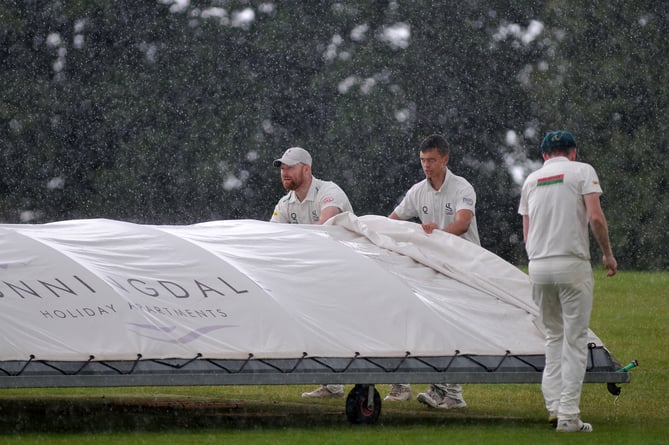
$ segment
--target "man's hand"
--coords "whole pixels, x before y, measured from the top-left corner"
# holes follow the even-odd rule
[[[438,230],[439,226],[435,223],[431,222],[432,223],[427,223],[421,224],[422,227],[425,232],[425,233],[430,234],[435,230]]]
[[[603,263],[605,267],[608,271],[607,272],[607,276],[609,277],[614,276],[617,272],[617,262],[613,255],[604,255],[603,258]]]

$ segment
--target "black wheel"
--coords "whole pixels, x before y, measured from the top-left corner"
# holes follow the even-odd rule
[[[621,394],[622,390],[616,383],[608,382],[607,384],[607,388],[610,394],[614,396],[618,396]]]
[[[349,421],[355,424],[372,424],[376,422],[381,412],[381,398],[375,387],[371,385],[356,384],[353,389],[349,392],[346,402],[346,414]],[[369,404],[370,394],[371,390],[373,393],[373,403]]]

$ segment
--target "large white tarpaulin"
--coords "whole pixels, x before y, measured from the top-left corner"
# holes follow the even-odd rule
[[[135,360],[140,353],[144,359],[195,357],[245,359],[250,353],[259,358],[326,357],[350,357],[357,353],[370,357],[445,356],[457,354],[544,354],[543,338],[535,323],[536,309],[532,302],[528,279],[525,273],[488,251],[458,237],[441,232],[426,235],[418,225],[375,216],[358,217],[343,213],[322,226],[276,224],[252,220],[229,220],[182,226],[140,225],[103,219],[66,221],[41,225],[0,225],[0,361],[25,360],[32,354],[37,360]],[[591,341],[601,346],[601,341],[591,333]]]

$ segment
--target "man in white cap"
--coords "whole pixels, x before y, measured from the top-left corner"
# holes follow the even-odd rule
[[[322,224],[330,218],[342,212],[353,212],[352,207],[345,192],[334,182],[324,181],[314,177],[311,170],[312,158],[307,151],[299,147],[293,147],[286,150],[281,158],[274,160],[273,165],[281,168],[281,180],[284,187],[288,192],[276,205],[270,221],[272,222],[298,224]],[[303,393],[301,397],[310,398],[344,398],[344,385],[336,385],[321,385],[313,391]]]
[[[307,151],[299,147],[293,147],[286,150],[281,158],[274,160],[274,167],[281,167],[281,180],[288,193],[280,199],[275,208],[270,221],[274,222],[298,224],[322,224],[330,218],[342,212],[353,212],[352,208],[347,196],[341,188],[333,182],[320,180],[314,177],[311,170],[312,158]]]

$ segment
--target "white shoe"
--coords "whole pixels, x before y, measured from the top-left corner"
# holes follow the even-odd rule
[[[440,395],[437,391],[434,391],[432,386],[425,392],[417,394],[416,400],[430,407],[434,408],[438,408],[440,404],[444,401],[444,397]]]
[[[440,409],[452,409],[465,408],[467,405],[463,398],[452,398],[447,395],[441,390],[431,385],[427,392],[417,394],[417,400],[422,403],[430,407]]]
[[[405,386],[397,384],[392,384],[390,393],[383,399],[386,401],[407,401],[411,399],[412,395],[410,387]]]
[[[440,404],[439,402],[438,408],[443,409],[456,409],[468,407],[464,399],[456,399],[446,396]]]
[[[588,423],[583,422],[577,418],[578,419],[560,420],[559,419],[556,429],[557,432],[592,432],[592,425]]]
[[[331,391],[326,385],[323,385],[312,391],[308,392],[304,392],[301,396],[304,398],[343,398],[344,394],[343,390],[335,392]]]

